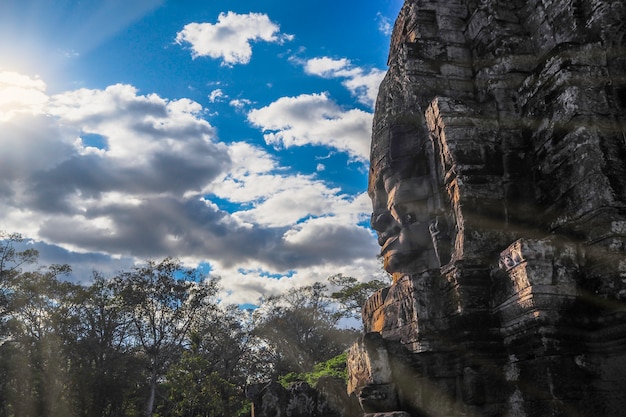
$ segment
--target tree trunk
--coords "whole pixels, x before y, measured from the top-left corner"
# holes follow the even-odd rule
[[[146,417],[152,417],[153,413],[153,409],[155,400],[157,381],[157,377],[156,366],[153,365],[153,368],[151,372],[150,385],[150,393],[146,409]]]

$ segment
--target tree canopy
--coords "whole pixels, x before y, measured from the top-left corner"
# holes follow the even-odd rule
[[[355,330],[339,326],[340,319],[356,314],[358,305],[382,283],[359,283],[356,279],[339,275],[330,278],[329,283],[337,291],[333,293],[325,282],[306,285],[267,298],[253,311],[221,303],[219,299],[219,279],[185,267],[178,259],[149,260],[129,270],[107,277],[97,272],[84,280],[89,285],[78,285],[62,278],[72,269],[67,265],[38,266],[38,252],[32,249],[21,250],[23,239],[20,235],[0,232],[0,417],[201,416],[250,416],[250,405],[244,394],[246,384],[271,380],[315,379],[314,375],[341,373],[345,350],[356,336]]]

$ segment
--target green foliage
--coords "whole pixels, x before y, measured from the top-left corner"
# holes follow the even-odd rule
[[[319,282],[312,285],[295,288],[280,296],[269,298],[257,312],[257,321],[255,329],[255,334],[266,342],[273,354],[272,361],[274,368],[273,376],[277,377],[291,372],[304,373],[312,371],[315,364],[329,359],[343,352],[357,335],[353,330],[339,328],[337,324],[343,313],[337,310],[332,300],[327,294],[327,287]]]
[[[196,416],[201,417],[227,417],[244,415],[249,408],[248,402],[238,387],[223,378],[216,372],[209,372],[210,364],[208,359],[196,353],[190,352],[185,352],[180,361],[170,368],[166,376],[167,403],[162,405],[159,410],[159,415],[165,415],[176,417]]]
[[[58,329],[62,317],[59,307],[66,293],[72,291],[73,284],[58,281],[58,276],[68,272],[70,267],[66,265],[56,265],[49,267],[23,273],[16,269],[8,269],[14,273],[7,287],[5,310],[5,324],[6,340],[2,341],[2,381],[2,394],[8,398],[6,409],[17,415],[44,415],[53,417],[67,415],[69,407],[67,385],[68,372],[61,349],[63,345]]]
[[[17,251],[14,246],[23,242],[24,238],[19,233],[7,233],[0,230],[0,280],[5,280],[10,278],[21,272],[21,266],[36,263],[37,259],[39,255],[37,250],[31,248],[23,251]]]
[[[339,378],[347,382],[347,368],[346,364],[347,358],[347,353],[345,352],[326,361],[315,364],[313,371],[302,373],[291,372],[283,376],[278,379],[279,383],[286,388],[291,384],[298,381],[306,381],[310,386],[315,386],[320,378],[327,377]]]
[[[184,268],[179,259],[167,258],[159,262],[151,261],[126,273],[121,274],[117,281],[122,302],[131,323],[132,335],[139,343],[139,347],[148,360],[146,369],[149,374],[148,384],[150,392],[146,405],[146,416],[152,416],[160,378],[167,370],[168,365],[175,361],[189,335],[191,327],[195,321],[205,309],[210,307],[211,300],[218,290],[216,280],[207,280],[197,275],[195,270]],[[179,280],[178,275],[185,278]]]
[[[389,286],[389,283],[379,280],[374,280],[366,282],[358,282],[356,278],[344,276],[341,274],[337,274],[328,279],[331,284],[339,288],[339,290],[331,294],[331,297],[342,305],[346,317],[360,318],[361,308],[372,294],[379,289]]]
[[[14,233],[6,233],[0,229],[0,345],[9,336],[10,332],[8,328],[12,310],[15,302],[15,286],[17,277],[21,275],[22,270],[21,267],[27,265],[36,263],[38,256],[38,252],[32,248],[21,251],[16,250],[16,245],[21,244],[24,240],[20,234]]]
[[[72,397],[73,409],[76,415],[87,417],[95,417],[107,415],[141,415],[144,407],[144,387],[136,382],[146,379],[145,370],[147,365],[144,356],[140,355],[129,335],[130,325],[127,314],[120,300],[119,289],[113,281],[106,280],[101,276],[95,273],[93,285],[86,287],[77,287],[75,291],[67,294],[64,301],[59,307],[63,312],[64,319],[59,328],[59,333],[64,341],[64,353],[68,361],[70,391],[74,393]]]
[[[338,321],[347,315],[336,303],[347,306],[369,287],[358,283],[353,278],[337,276],[331,282],[341,290],[331,298],[327,287],[321,283],[297,288],[268,299],[254,313],[218,303],[218,281],[186,268],[176,259],[166,258],[161,261],[151,261],[108,279],[94,272],[90,285],[78,285],[59,279],[71,270],[68,265],[36,266],[37,252],[32,249],[20,250],[23,237],[0,231],[0,417],[78,416],[83,417],[117,416],[121,417],[250,416],[251,405],[243,393],[246,384],[281,376],[283,384],[303,379],[314,386],[324,375],[346,379],[345,350],[355,337],[355,331],[338,327]]]

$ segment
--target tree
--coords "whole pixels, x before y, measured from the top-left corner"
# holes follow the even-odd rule
[[[250,341],[253,337],[253,325],[250,312],[241,309],[236,305],[229,305],[205,311],[194,324],[191,331],[190,338],[192,345],[197,352],[208,360],[206,369],[211,372],[215,372],[221,377],[242,386],[246,384],[250,375],[254,374],[258,365],[254,357],[254,344]]]
[[[376,291],[389,285],[389,283],[379,280],[374,280],[366,282],[358,282],[356,278],[344,276],[341,274],[337,274],[328,278],[329,282],[334,286],[339,287],[338,291],[332,293],[331,297],[342,305],[346,317],[352,317],[360,319],[361,315],[361,309],[369,297]]]
[[[342,316],[341,312],[332,308],[334,302],[327,294],[327,287],[319,282],[312,285],[293,289],[282,295],[269,298],[257,314],[258,320],[256,332],[271,347],[275,375],[284,375],[290,372],[308,372],[312,370],[315,363],[322,362],[340,354],[353,340],[356,333],[351,330],[338,328],[337,323]]]
[[[57,416],[67,415],[69,411],[67,376],[64,358],[62,354],[62,341],[57,330],[60,315],[59,309],[67,292],[72,290],[73,284],[58,281],[58,276],[69,272],[69,265],[54,265],[49,267],[16,275],[11,290],[11,301],[9,305],[9,318],[7,325],[10,335],[10,342],[5,343],[1,353],[4,360],[2,369],[4,386],[3,391],[6,397],[6,405],[13,415],[20,416],[36,415]]]
[[[216,371],[212,370],[213,366],[210,357],[202,354],[195,348],[183,353],[181,360],[172,365],[165,376],[169,409],[165,414],[177,417],[195,416],[200,417],[234,417],[245,411],[247,402],[241,388],[226,379]],[[229,349],[225,345],[224,350]]]
[[[17,251],[15,247],[17,243],[20,244],[25,240],[20,233],[9,233],[0,230],[0,280],[5,280],[21,272],[21,266],[36,263],[38,256],[38,251],[32,248],[21,251]]]
[[[8,306],[12,303],[11,299],[14,295],[13,286],[15,278],[22,272],[21,267],[25,265],[36,263],[38,256],[38,252],[32,248],[21,251],[16,250],[16,245],[21,244],[24,240],[21,234],[13,233],[9,233],[0,230],[0,346],[4,343],[7,336],[6,321],[10,312]]]
[[[149,393],[146,408],[146,416],[152,417],[159,378],[165,374],[168,364],[180,355],[182,346],[188,335],[192,324],[197,316],[216,293],[218,288],[216,280],[207,280],[195,270],[184,268],[180,261],[169,257],[159,262],[148,261],[145,265],[120,275],[118,282],[121,287],[120,293],[132,324],[133,334],[147,359],[149,376]]]
[[[39,254],[33,247],[21,251],[16,248],[24,242],[24,238],[19,234],[0,231],[0,414],[17,416],[40,415],[53,416],[67,414],[67,386],[65,382],[65,371],[63,358],[59,351],[61,344],[56,329],[59,315],[57,310],[65,293],[71,289],[72,285],[58,281],[58,276],[69,273],[71,268],[67,265],[53,265],[47,268],[40,268],[22,273],[22,266],[35,264]]]
[[[93,282],[89,287],[79,286],[67,296],[59,309],[63,319],[58,331],[63,341],[64,353],[69,365],[68,370],[69,382],[71,386],[73,411],[77,416],[94,417],[110,415],[123,415],[137,390],[136,387],[143,378],[145,365],[141,357],[135,355],[135,347],[130,336],[130,320],[124,309],[115,281],[107,280],[95,271]]]

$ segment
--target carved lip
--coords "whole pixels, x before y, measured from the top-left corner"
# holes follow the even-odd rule
[[[385,245],[388,240],[393,236],[389,231],[385,231],[383,232],[379,232],[378,235],[378,240],[377,238],[378,243],[381,247]]]
[[[396,235],[391,237],[387,238],[384,244],[381,248],[381,255],[383,255],[388,252],[392,253],[394,251],[389,247],[392,245],[399,239],[399,235]]]

